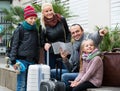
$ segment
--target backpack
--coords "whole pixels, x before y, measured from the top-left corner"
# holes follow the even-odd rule
[[[19,31],[19,41],[22,41],[24,36],[24,29],[22,25],[20,23],[17,28],[16,28],[14,32],[17,31]],[[13,38],[14,34],[13,32],[13,34],[9,41],[8,42],[6,52],[6,54],[9,58],[10,56],[10,54],[12,46],[13,39],[14,37]]]

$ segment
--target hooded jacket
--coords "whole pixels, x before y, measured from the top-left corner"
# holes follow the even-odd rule
[[[13,38],[11,50],[10,54],[10,58],[13,65],[14,64],[16,63],[16,59],[21,59],[29,61],[34,61],[32,60],[37,61],[38,61],[38,55],[39,45],[38,38],[38,34],[37,30],[25,30],[22,25],[21,23],[16,29],[13,34]],[[24,31],[23,39],[20,41],[20,36],[19,38],[20,32],[20,31]]]

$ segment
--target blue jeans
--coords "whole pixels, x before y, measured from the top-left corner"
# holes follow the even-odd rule
[[[51,69],[51,78],[56,78],[56,69]],[[60,77],[60,69],[58,69],[58,73],[57,77],[60,81],[61,80]],[[62,69],[62,74],[67,73],[68,73],[68,70],[66,69]]]
[[[17,75],[17,84],[16,91],[26,91],[27,83],[27,77],[28,67],[30,64],[34,64],[32,63],[30,63],[24,60],[18,60],[23,63],[26,68],[27,69],[23,72],[19,72],[21,73]]]
[[[78,73],[64,73],[63,75],[62,73],[61,81],[62,81],[66,84],[67,88],[70,84],[69,81],[72,81],[77,77]]]

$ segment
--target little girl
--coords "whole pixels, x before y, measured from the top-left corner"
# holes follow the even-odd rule
[[[93,41],[94,40],[88,39],[86,40],[84,40],[81,45],[81,54],[80,58],[81,56],[80,61],[80,71],[78,75],[75,79],[74,81],[70,81],[71,83],[70,87],[71,86],[73,88],[72,91],[83,91],[87,89],[88,88],[93,88],[100,87],[102,83],[103,75],[103,64],[102,60],[99,55],[100,53],[97,48],[96,49]]]

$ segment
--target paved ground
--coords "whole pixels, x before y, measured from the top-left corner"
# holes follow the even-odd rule
[[[5,66],[6,62],[4,59],[6,57],[2,55],[3,56],[0,55],[0,66]],[[0,91],[13,91],[5,87],[1,86],[0,87]]]
[[[13,91],[5,87],[1,86],[0,87],[0,91]]]

